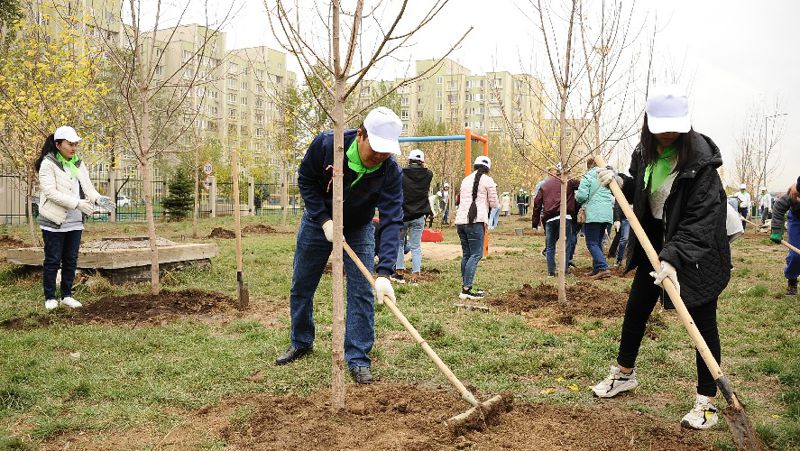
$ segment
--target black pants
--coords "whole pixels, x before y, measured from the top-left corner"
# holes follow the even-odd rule
[[[56,299],[55,293],[56,289],[55,283],[58,270],[61,269],[61,298],[71,296],[79,252],[82,230],[63,232],[53,232],[42,230],[44,245],[43,282],[45,300]]]
[[[647,321],[661,294],[662,289],[654,284],[654,279],[649,274],[653,267],[648,263],[640,265],[636,271],[626,308],[623,324],[619,351],[617,359],[618,364],[624,367],[631,368],[635,367],[636,360],[645,331]],[[691,316],[715,359],[720,363],[721,357],[720,343],[716,317],[717,298],[701,306],[688,309]],[[702,395],[711,397],[716,395],[717,388],[713,378],[699,353],[696,351],[697,383],[697,393]]]

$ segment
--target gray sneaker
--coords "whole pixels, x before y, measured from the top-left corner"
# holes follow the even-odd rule
[[[351,375],[355,382],[359,384],[369,384],[373,382],[373,377],[369,367],[361,366],[356,366],[349,369]]]
[[[593,387],[592,390],[595,396],[603,398],[610,398],[615,396],[619,393],[635,389],[638,385],[635,370],[634,370],[629,374],[625,374],[616,366],[611,366],[609,375],[603,380]]]

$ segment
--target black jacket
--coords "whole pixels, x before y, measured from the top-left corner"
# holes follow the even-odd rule
[[[378,170],[363,176],[355,185],[351,186],[357,175],[347,164],[347,156],[345,155],[343,168],[344,200],[343,204],[344,226],[346,230],[363,226],[372,222],[377,207],[379,214],[378,227],[381,233],[381,240],[377,244],[379,251],[379,261],[375,272],[382,275],[389,275],[396,260],[399,243],[399,233],[403,217],[402,177],[399,167],[393,158],[386,159]],[[332,217],[333,131],[327,131],[317,135],[308,148],[298,170],[298,187],[304,201],[305,213],[312,221],[322,224]],[[344,149],[348,148],[356,137],[356,130],[344,130]]]
[[[428,196],[433,175],[432,171],[417,163],[412,162],[407,167],[403,169],[403,205],[404,221],[411,221],[427,215],[431,215],[432,213]]]
[[[657,251],[661,260],[669,262],[676,268],[681,290],[681,297],[688,308],[696,307],[716,299],[727,285],[730,278],[731,258],[730,246],[726,233],[726,196],[717,169],[723,164],[720,151],[710,138],[691,130],[684,139],[689,139],[694,151],[688,164],[677,175],[664,206],[663,222],[653,219],[649,207],[648,193],[644,185],[644,163],[641,146],[633,152],[629,176],[620,173],[624,180],[623,191],[628,201],[632,203],[634,212]],[[631,234],[627,247],[627,271],[642,265],[649,270],[651,266],[635,234]]]

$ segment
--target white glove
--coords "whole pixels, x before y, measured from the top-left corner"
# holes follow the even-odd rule
[[[679,284],[676,270],[674,266],[668,262],[664,261],[661,261],[660,271],[656,272],[650,272],[650,275],[655,278],[655,284],[662,287],[662,283],[665,278],[669,278],[672,282],[675,287],[679,295],[680,293],[680,286]]]
[[[333,221],[329,219],[324,223],[322,224],[322,228],[324,232],[326,239],[330,242],[334,241],[333,240]]]
[[[395,295],[394,290],[388,278],[383,276],[381,276],[376,278],[375,283],[375,290],[377,303],[381,306],[384,302],[384,296],[388,297],[391,300],[396,303],[396,299]]]
[[[612,180],[616,178],[619,185],[621,186],[621,178],[617,177],[613,169],[609,166],[606,168],[600,169],[598,172],[598,180],[602,186],[608,186]]]
[[[76,208],[86,215],[92,215],[94,212],[94,206],[92,203],[85,199],[81,199],[78,204]]]
[[[619,232],[620,230],[621,225],[620,221],[615,221],[613,224],[613,228],[615,232]]]

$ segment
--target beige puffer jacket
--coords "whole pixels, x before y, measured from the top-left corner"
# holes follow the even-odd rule
[[[39,215],[48,220],[58,225],[63,224],[66,219],[68,210],[77,208],[79,199],[75,198],[72,191],[74,181],[67,170],[65,170],[52,154],[48,154],[43,160],[39,170]],[[93,186],[86,166],[79,160],[78,165],[78,179],[82,191],[86,199],[95,204],[100,195]]]

